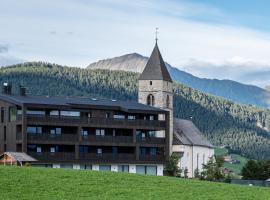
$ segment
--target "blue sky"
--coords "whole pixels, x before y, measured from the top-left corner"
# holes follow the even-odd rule
[[[263,86],[270,85],[270,31],[270,1],[262,0],[189,0],[183,1],[169,0],[165,1],[155,0],[139,0],[135,1],[121,0],[38,0],[0,0],[0,65],[4,65],[24,61],[45,61],[72,66],[85,67],[90,63],[101,59],[119,56],[124,54],[136,52],[146,56],[150,54],[154,44],[154,33],[155,27],[159,27],[160,31],[159,38],[159,45],[165,60],[174,66],[198,76],[202,77],[224,79],[231,79],[245,83]]]

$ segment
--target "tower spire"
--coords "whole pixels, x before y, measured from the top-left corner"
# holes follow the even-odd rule
[[[158,35],[159,31],[158,33],[159,28],[157,27],[156,26],[155,33],[155,40],[157,45],[158,37]]]

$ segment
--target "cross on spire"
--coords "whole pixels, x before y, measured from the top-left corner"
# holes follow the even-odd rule
[[[158,35],[159,31],[158,33],[159,28],[157,27],[156,26],[155,33],[155,39],[157,44],[158,39]]]

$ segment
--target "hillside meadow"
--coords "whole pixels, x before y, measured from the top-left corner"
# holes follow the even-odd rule
[[[256,199],[265,200],[270,199],[270,189],[251,186],[233,185],[222,183],[217,183],[202,181],[184,179],[168,177],[161,177],[132,174],[109,172],[102,172],[86,170],[60,169],[37,168],[31,167],[8,167],[0,166],[0,191],[1,199],[64,199],[93,199],[97,200],[112,199],[122,200],[131,199],[166,199],[191,200],[189,199],[226,200],[232,199],[237,200],[252,200]]]

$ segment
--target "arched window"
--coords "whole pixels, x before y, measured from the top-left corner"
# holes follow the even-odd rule
[[[169,108],[170,108],[170,99],[169,95],[167,95],[166,102],[166,107]]]
[[[154,106],[155,100],[154,101],[154,96],[151,94],[150,93],[147,97],[147,105]]]

